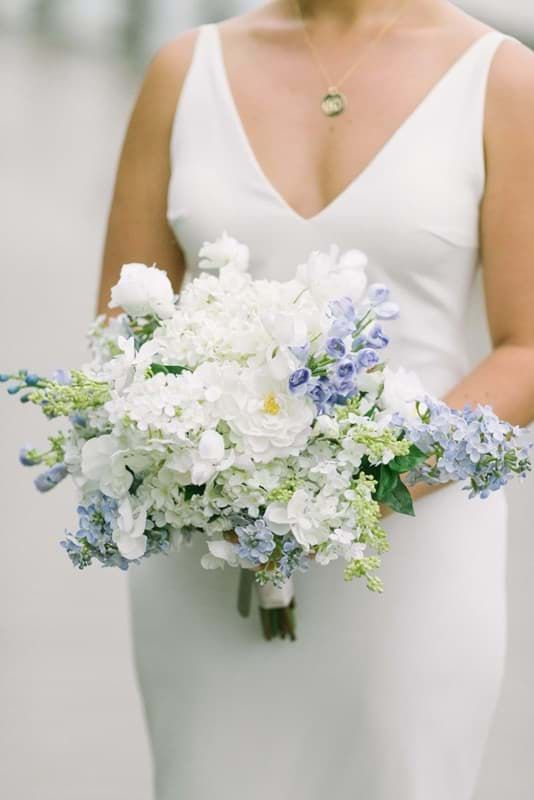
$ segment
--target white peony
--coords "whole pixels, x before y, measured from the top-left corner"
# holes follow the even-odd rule
[[[148,267],[142,263],[125,264],[122,268],[119,282],[112,288],[111,295],[110,308],[122,307],[131,317],[139,317],[154,315],[162,319],[171,318],[175,310],[173,288],[165,271],[154,267]]]
[[[225,230],[220,238],[213,243],[205,242],[199,252],[199,268],[208,270],[221,269],[227,266],[231,266],[240,272],[246,272],[249,264],[249,248],[228,235]]]
[[[406,420],[418,418],[415,401],[424,397],[425,393],[424,387],[416,373],[402,368],[394,370],[386,366],[383,373],[384,387],[381,399],[381,404],[386,412],[393,413],[398,412]]]

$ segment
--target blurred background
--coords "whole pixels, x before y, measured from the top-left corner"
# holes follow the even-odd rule
[[[85,331],[93,315],[102,243],[119,148],[144,67],[156,48],[185,28],[233,15],[257,4],[250,0],[44,0],[0,0],[0,168],[1,258],[5,277],[0,302],[2,368],[29,367],[41,373],[82,362],[85,357]],[[74,523],[74,497],[67,485],[46,497],[36,497],[30,478],[17,465],[18,448],[27,441],[38,444],[47,432],[40,416],[2,398],[0,463],[3,548],[0,560],[0,633],[3,657],[0,672],[0,796],[12,800],[148,800],[151,796],[149,753],[132,661],[124,577],[98,569],[76,574],[57,544],[65,526]],[[509,545],[510,637],[507,675],[481,778],[477,800],[527,799],[534,797],[534,773],[529,745],[534,722],[534,630],[531,623],[534,589],[530,576],[534,557],[533,528],[534,480],[525,487],[514,486],[509,493],[512,508]],[[534,8],[528,0],[465,0],[462,6],[527,43],[534,43]],[[472,308],[472,330],[481,331],[475,344],[475,357],[488,349],[480,306]]]

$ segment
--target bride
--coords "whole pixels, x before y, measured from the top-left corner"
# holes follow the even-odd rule
[[[254,276],[282,279],[314,249],[359,248],[370,257],[370,279],[388,283],[403,311],[390,361],[416,371],[428,390],[458,407],[468,401],[491,403],[500,417],[527,424],[534,405],[534,136],[534,56],[518,42],[464,14],[446,0],[277,0],[240,17],[187,32],[158,52],[148,70],[126,135],[110,214],[101,285],[101,312],[123,262],[157,263],[168,270],[176,290],[195,275],[199,246],[226,231],[250,245]],[[392,515],[386,521],[392,545],[383,565],[384,595],[342,581],[341,568],[314,569],[297,586],[299,633],[296,643],[262,641],[256,615],[244,620],[235,613],[236,571],[203,572],[198,544],[129,572],[135,655],[154,755],[156,800],[325,800],[470,800],[499,691],[505,652],[506,501],[500,493],[485,501],[471,501],[455,486],[415,490],[416,521]],[[470,372],[466,355],[469,332],[463,325],[474,276],[481,264],[493,348],[492,354]]]

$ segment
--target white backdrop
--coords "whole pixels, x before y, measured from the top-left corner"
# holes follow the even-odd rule
[[[96,568],[83,574],[76,573],[57,544],[64,526],[74,522],[73,493],[66,485],[50,495],[39,498],[16,458],[20,443],[42,441],[47,428],[37,413],[0,396],[2,435],[0,462],[3,548],[0,563],[0,618],[3,659],[0,674],[0,753],[0,797],[27,800],[146,800],[151,796],[148,749],[131,660],[124,576]],[[1,260],[4,280],[0,300],[1,339],[0,369],[27,366],[42,372],[78,363],[84,356],[84,332],[92,316],[104,226],[118,150],[136,85],[117,64],[87,60],[15,39],[1,39],[0,94],[3,108],[0,164]],[[534,560],[532,480],[526,486],[513,488],[509,554],[510,642],[507,674],[496,722],[490,739],[477,800],[527,799],[534,796],[534,776],[529,747],[534,718],[533,692],[534,632],[531,623],[534,588],[529,577]],[[473,308],[473,329],[481,329],[481,309]],[[488,344],[481,334],[476,349],[482,353]]]

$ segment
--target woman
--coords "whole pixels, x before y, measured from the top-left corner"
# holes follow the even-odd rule
[[[528,423],[534,404],[534,238],[534,57],[525,47],[439,0],[278,0],[244,16],[186,33],[158,52],[147,73],[125,141],[109,223],[101,295],[102,311],[122,262],[156,262],[168,270],[176,288],[194,274],[198,248],[225,230],[250,245],[255,275],[283,279],[314,249],[359,247],[370,256],[370,279],[387,282],[402,308],[391,360],[417,371],[429,390],[459,407],[467,401],[491,403],[498,414],[516,423]],[[379,597],[342,580],[342,565],[310,570],[297,584],[300,635],[296,643],[262,641],[256,615],[245,621],[235,612],[236,570],[205,574],[199,564],[200,544],[130,572],[136,658],[154,753],[156,800],[272,800],[317,800],[356,797],[368,800],[470,800],[501,682],[505,643],[506,505],[501,494],[483,502],[469,501],[457,487],[416,491],[416,521],[393,515],[386,520],[393,547],[384,560],[385,593]],[[494,346],[491,356],[469,372],[463,318],[480,255],[482,259],[487,312]]]

